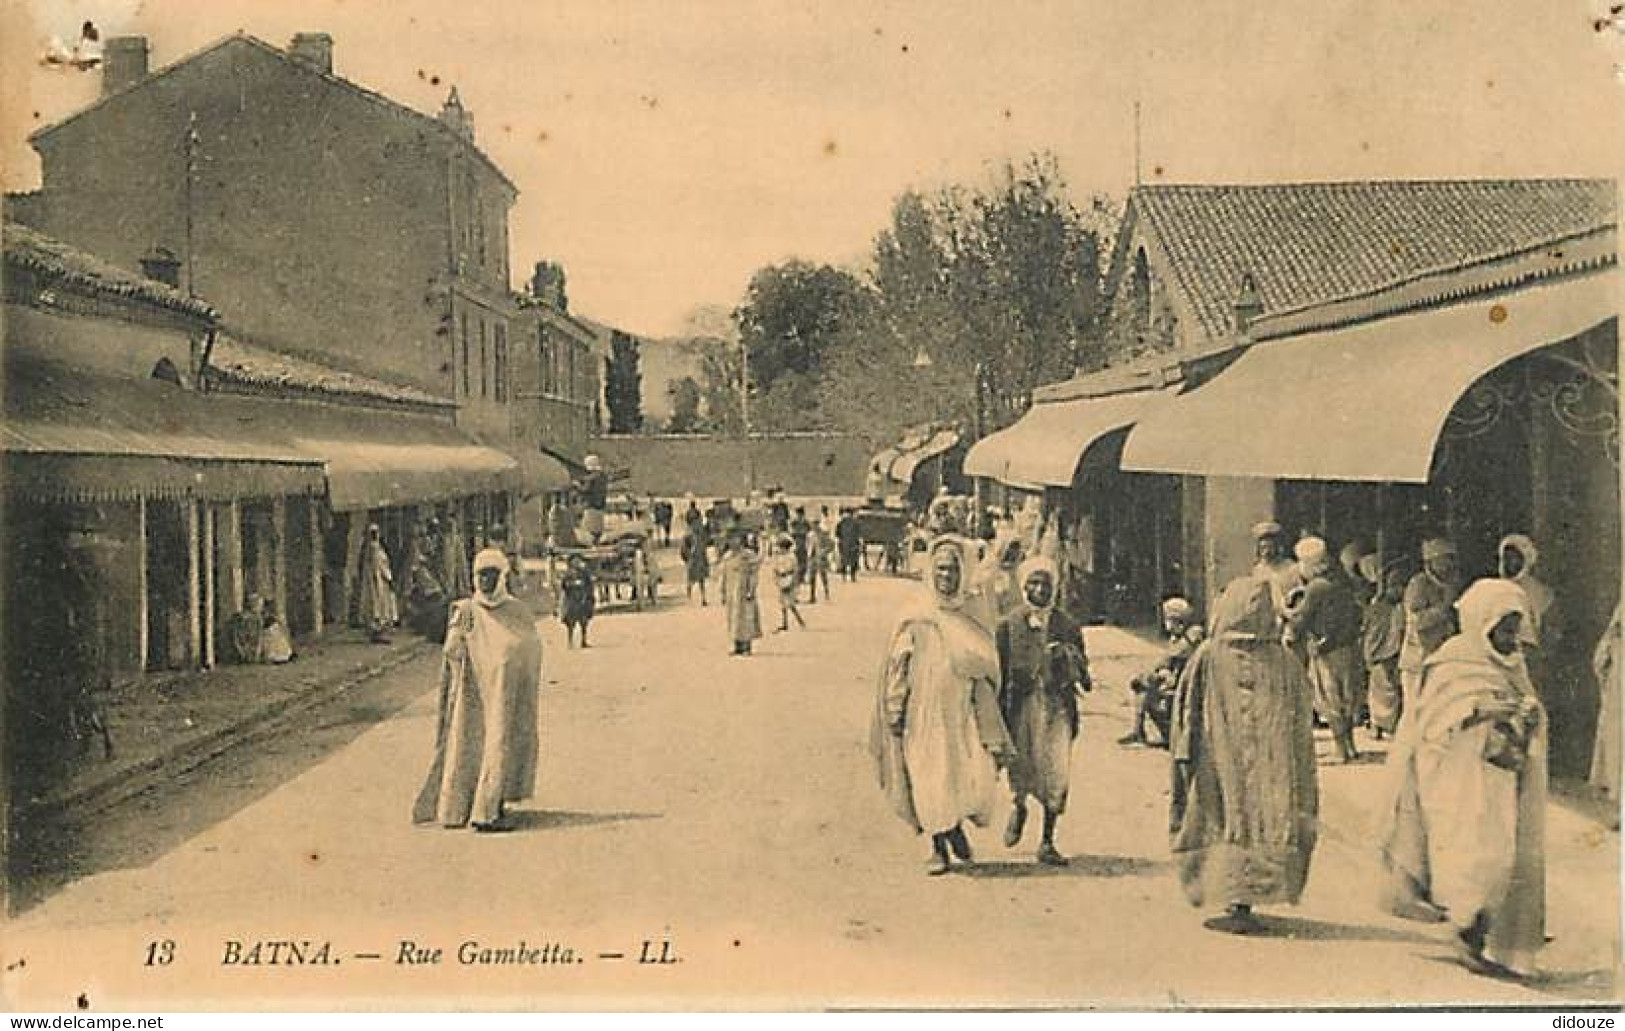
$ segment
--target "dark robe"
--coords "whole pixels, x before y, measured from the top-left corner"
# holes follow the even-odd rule
[[[1227,586],[1213,612],[1213,635],[1198,648],[1181,679],[1176,694],[1171,746],[1174,774],[1170,820],[1171,849],[1180,881],[1193,905],[1251,905],[1300,899],[1317,836],[1318,794],[1312,724],[1312,690],[1302,665],[1281,642],[1271,583],[1265,576],[1243,577]]]
[[[997,646],[1002,676],[1000,707],[1019,756],[1010,768],[1011,789],[1017,796],[1034,795],[1048,810],[1059,813],[1065,810],[1069,790],[1072,747],[1079,732],[1079,691],[1089,686],[1089,671],[1078,624],[1056,608],[1041,617],[1042,626],[1034,627],[1025,615],[1019,615],[998,627]]]

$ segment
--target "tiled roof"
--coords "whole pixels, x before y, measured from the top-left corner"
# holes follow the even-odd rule
[[[1508,255],[1616,223],[1615,183],[1607,180],[1545,179],[1537,180],[1391,181],[1257,185],[1151,185],[1135,189],[1129,209],[1160,246],[1167,267],[1163,269],[1211,338],[1231,331],[1234,304],[1245,274],[1253,275],[1265,313],[1380,289],[1422,274]]]
[[[1,232],[5,262],[64,283],[79,290],[116,296],[178,311],[206,320],[216,320],[220,315],[212,306],[201,300],[189,297],[169,285],[117,267],[100,258],[72,247],[19,223],[6,221]]]
[[[408,386],[394,384],[326,366],[221,335],[210,352],[209,367],[211,375],[223,381],[252,386],[299,390],[339,397],[367,398],[395,403],[454,407],[455,402]]]
[[[28,138],[31,142],[49,135],[126,94],[143,88],[154,79],[167,74],[217,50],[233,44],[246,44],[293,67],[354,93],[393,113],[406,116],[462,143],[511,189],[517,192],[517,188],[496,163],[476,145],[457,136],[456,132],[433,116],[419,111],[382,94],[333,73],[325,72],[294,58],[287,52],[246,32],[238,31],[183,57],[115,92],[104,96],[87,106],[56,122],[32,132]]]

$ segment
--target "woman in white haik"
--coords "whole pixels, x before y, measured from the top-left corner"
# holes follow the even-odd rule
[[[474,558],[474,595],[453,604],[443,651],[439,716],[435,757],[413,810],[414,823],[437,823],[445,827],[471,826],[480,833],[507,830],[505,805],[532,797],[537,766],[539,682],[541,671],[541,644],[530,609],[507,591],[508,558],[497,549],[485,549]]]
[[[1495,975],[1534,973],[1534,959],[1545,940],[1544,816],[1547,798],[1546,717],[1520,651],[1520,633],[1529,615],[1525,592],[1506,580],[1486,579],[1475,582],[1456,603],[1462,630],[1425,659],[1418,698],[1408,698],[1388,761],[1392,777],[1380,840],[1386,875],[1386,904],[1402,917],[1450,920],[1460,961],[1476,973]]]

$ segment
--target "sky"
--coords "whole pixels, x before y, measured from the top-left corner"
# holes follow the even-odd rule
[[[697,306],[737,304],[754,269],[793,257],[860,267],[900,191],[986,182],[1001,164],[1042,149],[1056,153],[1075,197],[1125,193],[1136,179],[1134,106],[1140,105],[1140,178],[1146,182],[1256,182],[1342,179],[1613,175],[1625,164],[1625,85],[1614,68],[1625,61],[1625,32],[1595,26],[1600,0],[1219,0],[1163,5],[1108,0],[878,0],[459,0],[1,0],[0,168],[7,190],[38,186],[38,164],[25,136],[93,100],[98,76],[42,66],[35,58],[53,34],[72,41],[86,17],[108,35],[146,34],[155,70],[239,28],[282,47],[299,30],[333,35],[335,72],[417,109],[434,113],[453,83],[475,118],[478,142],[520,188],[509,234],[516,277],[541,258],[565,263],[573,309],[644,335],[675,334]]]

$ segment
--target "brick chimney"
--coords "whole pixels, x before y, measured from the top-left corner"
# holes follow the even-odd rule
[[[103,58],[102,95],[106,96],[132,85],[147,76],[149,69],[149,45],[145,36],[121,36],[109,39],[106,43]]]
[[[564,313],[568,313],[568,302],[566,288],[566,276],[563,266],[557,263],[546,261],[537,261],[535,265],[530,287],[531,295],[549,307]]]
[[[294,59],[306,64],[325,74],[333,74],[333,40],[329,34],[321,32],[301,32],[294,35],[288,48],[288,52]]]
[[[139,260],[143,274],[151,279],[179,289],[181,262],[173,252],[161,246],[156,246]]]
[[[1234,304],[1234,328],[1237,333],[1246,333],[1253,322],[1263,313],[1264,307],[1257,290],[1256,282],[1251,272],[1243,273],[1239,292]]]

